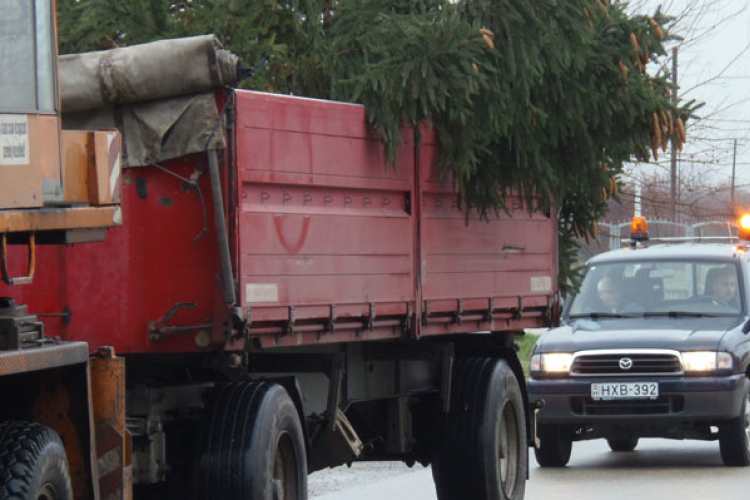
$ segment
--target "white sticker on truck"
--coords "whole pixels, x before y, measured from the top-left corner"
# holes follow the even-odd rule
[[[545,292],[543,293],[551,292],[552,288],[552,282],[551,277],[547,276],[539,276],[535,277],[531,277],[531,282],[530,284],[531,292]]]
[[[273,283],[268,284],[246,284],[245,291],[245,303],[278,302],[278,285]]]
[[[30,163],[29,156],[28,133],[28,119],[26,115],[0,114],[0,165],[27,165]]]

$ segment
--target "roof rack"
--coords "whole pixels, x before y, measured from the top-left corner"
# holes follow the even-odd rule
[[[738,236],[692,236],[690,237],[650,237],[648,241],[650,243],[665,243],[669,244],[674,243],[722,243],[737,244],[743,242]],[[622,247],[633,247],[633,242],[640,242],[640,240],[626,239],[622,239]]]

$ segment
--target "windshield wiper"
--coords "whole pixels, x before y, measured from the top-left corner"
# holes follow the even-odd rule
[[[733,316],[736,314],[730,313],[709,313],[703,312],[681,311],[667,311],[663,312],[649,312],[643,313],[643,317],[668,317],[672,318],[685,317],[712,317]]]
[[[640,316],[640,314],[625,314],[602,312],[590,312],[592,313],[572,314],[568,316],[570,319],[587,318],[597,319],[600,318],[631,318]]]

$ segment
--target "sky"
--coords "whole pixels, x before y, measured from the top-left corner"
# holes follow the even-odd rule
[[[688,143],[678,157],[681,187],[685,188],[691,183],[717,185],[730,183],[732,174],[733,142],[737,139],[736,174],[736,186],[750,189],[750,0],[631,0],[626,7],[632,12],[652,14],[660,4],[663,12],[677,17],[670,30],[684,38],[683,42],[672,42],[669,48],[678,45],[678,80],[680,97],[704,102],[705,106],[698,111],[700,119],[687,124]],[[669,154],[661,156],[659,165],[649,167],[654,171],[669,173]],[[671,58],[662,62],[671,66]],[[635,169],[635,176],[642,175]]]

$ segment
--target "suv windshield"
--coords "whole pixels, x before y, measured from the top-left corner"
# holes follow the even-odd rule
[[[574,297],[568,314],[571,318],[589,316],[595,317],[646,316],[714,316],[737,315],[743,312],[741,286],[737,266],[732,263],[717,261],[705,261],[671,260],[659,261],[608,263],[591,265],[586,272],[579,294]]]

